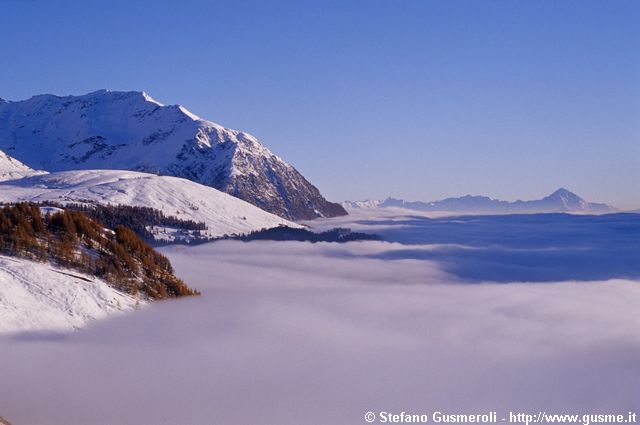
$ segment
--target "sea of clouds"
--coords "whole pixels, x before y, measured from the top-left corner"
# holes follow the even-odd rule
[[[471,218],[381,217],[317,222],[318,228],[335,223],[384,235],[386,241],[341,244],[290,242],[220,242],[194,247],[175,246],[162,249],[183,279],[203,292],[201,297],[159,303],[72,333],[22,333],[0,338],[0,414],[16,424],[279,424],[362,424],[367,411],[476,413],[494,410],[506,417],[510,411],[574,413],[625,413],[638,408],[640,389],[640,292],[638,233],[640,215],[593,217],[564,216]]]

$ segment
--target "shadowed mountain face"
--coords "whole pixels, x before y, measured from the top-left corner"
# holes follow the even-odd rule
[[[0,149],[32,168],[54,171],[85,169],[119,169],[148,172],[181,177],[224,191],[272,213],[288,219],[308,219],[346,215],[342,206],[324,199],[317,188],[305,179],[296,169],[274,154],[250,134],[229,129],[200,118],[178,105],[164,106],[142,92],[112,92],[103,90],[81,96],[66,96],[40,95],[24,101],[14,102],[0,101]]]
[[[380,201],[372,200],[366,201],[346,202],[342,204],[347,208],[397,207],[421,211],[439,211],[469,213],[506,214],[515,214],[563,212],[600,213],[613,212],[617,209],[605,204],[588,202],[566,189],[562,188],[539,200],[519,201],[511,202],[495,199],[484,196],[475,196],[469,195],[430,202],[415,201],[415,202],[391,198]]]

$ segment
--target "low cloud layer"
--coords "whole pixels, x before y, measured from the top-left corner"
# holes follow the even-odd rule
[[[618,278],[640,279],[640,214],[579,215],[555,214],[438,217],[427,214],[419,215],[402,215],[403,210],[383,210],[381,211],[356,211],[354,215],[341,218],[340,224],[357,230],[379,234],[386,240],[407,245],[405,249],[381,253],[379,258],[396,259],[424,259],[438,262],[442,268],[468,281],[491,281],[504,282],[523,281],[602,280]],[[333,219],[310,224],[321,228],[334,227],[337,221]],[[433,249],[433,245],[440,245],[439,249]],[[419,246],[428,244],[428,249]]]
[[[618,278],[605,281],[570,281],[547,283],[490,283],[480,279],[470,280],[449,268],[434,252],[458,246],[463,240],[441,241],[437,245],[376,242],[325,244],[226,241],[197,247],[164,248],[180,276],[204,293],[201,297],[155,304],[139,312],[112,319],[75,333],[17,335],[1,339],[0,414],[18,424],[295,424],[361,424],[366,411],[429,412],[446,409],[460,414],[494,410],[504,413],[524,409],[582,413],[636,410],[640,384],[640,281]],[[405,255],[406,250],[416,250],[429,255]],[[483,247],[478,244],[463,248],[468,251]]]

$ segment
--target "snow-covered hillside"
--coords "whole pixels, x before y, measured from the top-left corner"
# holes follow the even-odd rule
[[[19,258],[0,256],[0,333],[21,331],[70,330],[82,327],[91,321],[103,318],[111,314],[134,309],[137,305],[146,303],[113,289],[103,280],[71,270],[55,267],[49,264],[35,262]]]
[[[103,90],[80,96],[65,96],[41,95],[17,102],[0,100],[0,148],[31,167],[52,171],[61,171],[83,169],[123,169],[182,177],[226,192],[277,215],[291,219],[310,219],[322,216],[327,217],[347,214],[340,205],[326,201],[317,189],[302,176],[296,169],[274,154],[250,134],[229,129],[200,118],[179,105],[164,106],[143,92],[114,92]]]
[[[25,165],[16,159],[1,151],[0,152],[0,181],[15,179],[33,175],[44,174],[45,172],[41,171],[37,171]]]
[[[188,220],[206,223],[208,236],[217,237],[225,234],[244,233],[265,228],[276,227],[283,224],[293,227],[300,227],[296,224],[264,211],[246,202],[214,189],[185,179],[130,171],[108,170],[79,170],[53,173],[29,177],[23,179],[0,182],[0,202],[33,201],[31,202],[54,201],[62,203],[81,203],[118,204],[149,207],[160,210],[166,215]]]
[[[477,196],[467,195],[462,197],[448,198],[442,200],[429,202],[415,201],[407,201],[400,199],[388,198],[384,200],[346,201],[341,204],[348,210],[378,208],[387,208],[391,207],[422,211],[429,211],[463,213],[507,214],[565,212],[574,213],[593,213],[598,214],[602,213],[615,212],[616,209],[606,204],[589,202],[566,189],[561,188],[540,200],[515,201],[511,202],[491,198],[484,196]]]

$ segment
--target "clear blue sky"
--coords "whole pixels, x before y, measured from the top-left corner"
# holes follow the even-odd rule
[[[180,103],[201,116],[224,125],[253,133],[276,153],[288,160],[333,200],[392,196],[428,200],[469,193],[510,199],[541,197],[562,185],[593,201],[605,201],[624,208],[640,208],[640,1],[392,1],[136,1],[0,0],[0,97],[16,101],[39,93],[80,94],[101,88],[145,91],[166,104]]]

